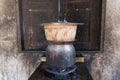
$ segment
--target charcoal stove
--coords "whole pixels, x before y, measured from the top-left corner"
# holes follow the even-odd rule
[[[48,46],[46,50],[46,65],[44,69],[45,69],[45,74],[47,74],[47,77],[63,80],[65,79],[65,80],[70,78],[74,78],[76,75],[76,68],[77,68],[75,64],[76,52],[74,47],[72,43],[72,42],[76,40],[75,39],[77,27],[78,24],[81,25],[81,23],[71,23],[67,22],[66,18],[67,12],[65,11],[64,15],[63,13],[64,18],[65,19],[61,20],[61,5],[60,7],[61,3],[60,0],[58,0],[58,22],[45,23],[43,24],[44,26],[45,33],[46,39],[48,42]]]
[[[44,27],[46,38],[48,42],[48,46],[46,50],[46,65],[44,69],[45,69],[45,75],[48,77],[58,79],[64,80],[65,79],[74,78],[76,75],[76,68],[77,68],[75,64],[75,62],[76,52],[74,47],[72,43],[75,39],[76,31],[77,27],[77,23],[60,22],[56,23],[48,23],[44,24]]]
[[[74,77],[75,77],[75,73],[77,66],[76,68],[75,61],[75,51],[74,46],[70,43],[63,43],[59,42],[61,43],[50,43],[48,46],[46,52],[47,50],[46,55],[46,64],[45,71],[46,71],[48,75],[46,76],[50,75],[52,75],[48,77],[52,78],[63,79]]]

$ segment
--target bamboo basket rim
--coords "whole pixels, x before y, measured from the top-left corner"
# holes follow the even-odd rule
[[[63,28],[61,29],[65,28],[63,29],[68,28],[74,28],[78,26],[76,25],[83,25],[85,23],[74,23],[62,22],[53,22],[49,23],[45,23],[41,24],[43,25],[45,29],[60,29]]]
[[[43,26],[51,24],[57,25],[59,24],[66,25],[64,24],[69,25],[84,25],[84,23],[78,23],[66,22],[52,22],[48,23],[43,23],[39,25]]]

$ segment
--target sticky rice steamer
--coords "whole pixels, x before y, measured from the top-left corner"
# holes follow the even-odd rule
[[[49,24],[44,24],[45,35],[47,40],[50,41],[63,42],[70,41],[74,41],[75,39],[77,27],[77,24],[73,23],[47,23]]]

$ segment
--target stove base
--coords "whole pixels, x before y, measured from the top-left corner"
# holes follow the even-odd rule
[[[77,73],[76,72],[72,72],[67,74],[56,75],[58,74],[48,73],[46,70],[44,73],[45,76],[51,79],[63,80],[72,79],[76,78],[77,77]]]
[[[73,76],[74,77],[69,77],[69,79],[68,78],[66,79],[67,78],[62,79],[63,80],[93,80],[91,76],[84,63],[76,63],[77,68],[75,73],[73,73],[69,74]],[[36,70],[31,76],[29,79],[30,80],[61,80],[61,79],[56,79],[50,78],[52,77],[47,75],[51,75],[53,74],[46,73],[44,67],[45,67],[45,63],[41,63],[40,65]],[[46,78],[46,76],[47,76],[47,77]]]
[[[61,70],[65,72],[56,71],[58,70],[54,69],[49,69],[49,66],[48,69],[46,66],[45,68],[45,72],[44,72],[46,77],[48,77],[54,79],[64,80],[65,78],[65,80],[68,79],[75,78],[77,76],[76,69],[77,67],[75,65],[72,67],[70,67],[65,70],[67,71]]]

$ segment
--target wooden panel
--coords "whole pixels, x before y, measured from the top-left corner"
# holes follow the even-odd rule
[[[47,1],[41,0],[24,0],[24,1],[22,0],[20,5],[22,8],[22,14],[21,12],[22,16],[21,15],[22,19],[22,25],[21,25],[23,32],[23,42],[22,46],[23,44],[23,49],[26,50],[43,50],[41,51],[45,50],[46,45],[47,47],[47,42],[46,42],[44,33],[43,26],[40,26],[41,23],[51,22],[52,20],[52,22],[57,20],[56,16],[57,17],[56,13],[57,15],[57,7],[56,3],[57,4],[56,0],[45,0]]]
[[[100,45],[101,47],[101,35],[101,31],[103,28],[102,24],[104,24],[105,23],[101,23],[102,18],[103,17],[101,16],[105,14],[101,11],[106,7],[102,7],[104,6],[102,0],[61,0],[61,10],[60,8],[61,13],[59,15],[58,12],[58,0],[19,0],[19,15],[20,21],[19,32],[19,40],[21,51],[32,52],[34,52],[45,51],[45,50],[47,46],[47,42],[45,38],[43,27],[44,26],[40,26],[41,23],[54,22],[58,20],[58,19],[58,15],[60,18],[59,18],[60,20],[64,20],[65,17],[68,22],[72,22],[85,23],[84,25],[78,25],[77,33],[76,37],[76,41],[74,42],[73,43],[75,47],[76,51],[99,51],[101,50]]]

